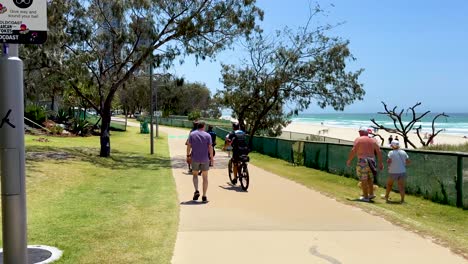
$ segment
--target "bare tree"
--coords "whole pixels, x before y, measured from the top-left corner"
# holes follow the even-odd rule
[[[396,105],[393,109],[389,109],[387,105],[383,101],[382,103],[386,112],[378,112],[378,114],[386,115],[393,120],[394,128],[390,128],[380,124],[376,122],[374,118],[370,120],[375,124],[377,128],[382,129],[390,133],[394,133],[399,135],[403,138],[406,149],[410,144],[413,148],[417,148],[415,144],[409,140],[409,135],[417,123],[421,121],[423,117],[427,116],[431,111],[427,111],[421,114],[416,113],[416,107],[422,104],[419,102],[414,105],[406,110],[404,109],[398,112]],[[444,113],[440,113],[435,116],[432,121],[432,132],[429,137],[426,138],[426,141],[422,138],[420,134],[422,127],[420,124],[416,129],[417,134],[421,144],[426,147],[443,129],[436,130],[435,125],[435,121],[440,117],[450,117]],[[403,120],[403,114],[406,112],[411,114],[411,120],[405,124]]]

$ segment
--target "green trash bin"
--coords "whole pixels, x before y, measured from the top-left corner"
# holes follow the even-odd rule
[[[149,125],[147,121],[141,121],[140,124],[140,133],[143,134],[149,134]]]

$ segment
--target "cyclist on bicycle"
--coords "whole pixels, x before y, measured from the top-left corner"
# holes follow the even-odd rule
[[[231,160],[232,158],[233,164],[233,174],[235,179],[233,183],[236,184],[237,182],[237,166],[240,161],[241,156],[247,156],[249,152],[249,150],[247,142],[246,134],[244,131],[240,130],[240,125],[237,123],[233,123],[233,131],[229,133],[226,137],[226,141],[232,146],[232,150],[233,154]]]

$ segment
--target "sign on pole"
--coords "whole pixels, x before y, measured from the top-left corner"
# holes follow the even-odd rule
[[[29,44],[44,44],[47,38],[47,0],[0,0],[0,43]]]
[[[162,111],[154,111],[154,116],[159,117],[163,116],[162,115]]]

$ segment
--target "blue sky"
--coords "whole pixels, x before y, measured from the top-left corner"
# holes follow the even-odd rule
[[[366,92],[365,98],[345,108],[345,112],[354,113],[374,113],[382,110],[381,100],[389,105],[403,107],[411,106],[417,102],[422,102],[421,111],[429,110],[433,112],[468,112],[468,28],[468,1],[464,0],[439,1],[433,0],[354,0],[340,0],[330,1],[317,1],[327,11],[327,15],[320,17],[319,22],[334,24],[340,22],[346,22],[329,34],[350,40],[350,49],[357,60],[349,65],[349,69],[364,68],[364,72],[360,78]],[[258,0],[258,6],[265,11],[264,20],[260,24],[266,33],[271,33],[286,26],[293,28],[304,25],[308,17],[310,0]],[[188,81],[205,83],[213,93],[222,87],[220,80],[220,63],[238,64],[242,55],[241,51],[226,51],[219,54],[215,61],[204,61],[195,66],[193,58],[187,58],[183,65],[174,67],[174,73],[185,77]],[[314,103],[305,113],[333,113],[333,109],[321,109]]]

